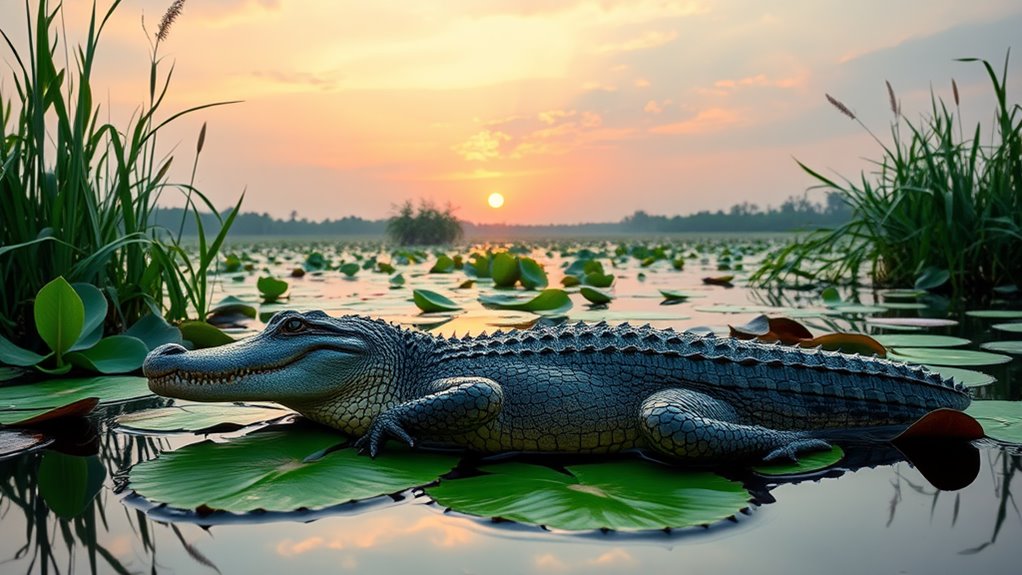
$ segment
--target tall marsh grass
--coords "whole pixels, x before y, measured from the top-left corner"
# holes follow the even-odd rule
[[[0,79],[0,280],[0,333],[17,341],[29,338],[31,303],[40,286],[60,275],[69,281],[93,283],[105,293],[112,306],[108,326],[121,330],[152,309],[173,320],[206,313],[208,285],[207,274],[241,202],[225,220],[219,234],[208,243],[200,228],[200,252],[197,258],[180,248],[180,237],[151,225],[159,196],[165,191],[188,194],[190,210],[198,222],[198,206],[218,214],[207,198],[190,184],[173,184],[167,180],[173,157],[159,155],[156,138],[164,127],[186,114],[227,102],[209,104],[167,114],[162,110],[173,70],[161,73],[158,49],[185,2],[173,2],[152,41],[148,101],[140,107],[123,130],[101,120],[107,113],[94,101],[92,74],[100,35],[121,0],[115,0],[104,14],[98,15],[93,2],[87,37],[80,46],[68,47],[59,32],[64,27],[62,5],[51,8],[47,0],[39,0],[34,15],[27,0],[25,6],[29,42],[27,48],[19,50],[5,30],[0,29],[13,58],[13,72],[7,80]],[[201,137],[195,160],[202,148]]]
[[[1000,76],[987,61],[967,59],[961,61],[983,63],[997,102],[990,128],[981,123],[968,130],[962,125],[958,87],[953,82],[953,106],[932,94],[930,112],[914,122],[902,113],[894,92],[888,83],[891,110],[895,119],[891,127],[892,144],[885,144],[845,105],[828,94],[831,104],[864,127],[883,150],[873,172],[861,174],[858,181],[831,179],[799,162],[800,167],[818,181],[817,187],[838,193],[854,213],[849,223],[832,229],[822,229],[795,240],[770,256],[752,278],[763,283],[795,277],[833,283],[853,283],[867,270],[876,286],[910,286],[931,287],[946,284],[955,295],[965,297],[987,297],[996,287],[1022,286],[1022,107],[1007,98],[1008,57]]]

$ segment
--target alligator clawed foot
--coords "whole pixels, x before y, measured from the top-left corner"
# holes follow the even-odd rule
[[[798,463],[798,454],[806,452],[830,450],[831,446],[828,442],[818,439],[798,439],[773,450],[763,457],[763,462],[770,463],[788,461],[794,463]]]
[[[353,445],[361,455],[367,454],[372,458],[376,458],[387,438],[391,436],[401,440],[411,447],[415,447],[415,439],[402,428],[396,417],[384,413],[375,418],[367,433],[357,440]]]

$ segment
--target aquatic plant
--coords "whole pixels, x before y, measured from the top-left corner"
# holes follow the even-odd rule
[[[422,200],[416,210],[408,200],[398,208],[397,214],[388,221],[387,228],[387,234],[392,240],[401,245],[426,245],[449,244],[461,239],[463,232],[461,224],[454,214],[454,208],[449,205],[442,210],[438,208],[429,201]]]
[[[931,92],[931,110],[918,121],[909,120],[902,112],[893,89],[887,84],[893,120],[891,128],[892,144],[885,144],[844,104],[828,94],[827,99],[838,111],[860,124],[882,148],[882,158],[873,161],[875,172],[861,174],[859,181],[832,179],[799,162],[800,167],[820,183],[816,186],[837,193],[852,210],[851,221],[836,227],[821,229],[801,237],[768,256],[751,280],[764,283],[793,277],[826,282],[856,282],[865,267],[877,286],[912,286],[931,290],[947,283],[952,293],[962,296],[988,296],[994,288],[1022,285],[1022,106],[1008,102],[1006,86],[1008,57],[1000,76],[987,61],[983,62],[997,101],[992,128],[979,124],[969,133],[962,126],[958,85],[953,83],[953,108]]]

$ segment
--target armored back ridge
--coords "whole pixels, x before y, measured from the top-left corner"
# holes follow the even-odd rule
[[[605,454],[638,447],[681,459],[793,458],[800,452],[828,446],[820,437],[834,431],[877,426],[906,426],[935,408],[965,409],[970,400],[965,388],[926,369],[871,357],[697,335],[643,327],[574,324],[448,340],[358,316],[331,318],[320,312],[286,312],[276,315],[261,334],[247,341],[197,353],[166,345],[151,352],[144,369],[154,391],[168,396],[211,401],[258,399],[278,401],[319,422],[360,437],[359,444],[375,455],[387,437],[462,447],[486,452],[519,451]]]

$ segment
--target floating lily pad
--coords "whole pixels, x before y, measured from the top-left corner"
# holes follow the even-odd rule
[[[49,408],[9,410],[0,410],[0,427],[6,426],[17,427],[32,427],[64,417],[79,417],[84,416],[91,412],[99,402],[98,398],[92,397],[71,402],[66,405],[54,408]]]
[[[1012,333],[1022,333],[1022,321],[1017,323],[1001,323],[992,325],[991,327],[996,330]]]
[[[413,299],[416,306],[424,312],[456,311],[463,308],[448,298],[442,295],[432,291],[423,289],[415,289],[413,292]]]
[[[259,510],[283,512],[306,509],[320,509],[344,503],[402,491],[431,482],[454,467],[459,459],[448,455],[425,453],[396,448],[392,443],[375,459],[357,454],[354,449],[343,449],[322,454],[345,439],[342,435],[314,429],[289,429],[285,431],[256,432],[226,443],[202,442],[161,454],[155,459],[138,464],[128,472],[128,487],[146,499],[178,509],[193,510],[200,508],[242,513]]]
[[[614,461],[604,463],[569,466],[564,474],[547,467],[516,462],[483,467],[484,475],[462,479],[444,480],[437,486],[427,488],[426,492],[440,504],[459,512],[486,517],[495,517],[566,530],[592,530],[596,529],[637,530],[676,528],[709,524],[731,517],[749,505],[750,495],[740,484],[708,472],[684,471],[647,462],[633,461]]]
[[[1022,319],[1022,310],[970,310],[965,312],[965,314],[972,317],[990,319]]]
[[[753,471],[763,476],[778,476],[803,474],[815,472],[829,467],[844,459],[844,452],[840,447],[835,445],[829,450],[800,454],[797,463],[780,463],[753,467]]]
[[[234,430],[258,423],[270,421],[289,415],[292,411],[277,407],[253,405],[242,405],[230,403],[189,403],[123,414],[114,419],[117,425],[128,430],[145,433],[158,433],[189,432],[198,433]]]
[[[983,343],[980,347],[983,349],[995,352],[1004,353],[1015,355],[1022,355],[1022,340],[1009,340],[1005,341],[998,341]]]
[[[149,390],[146,378],[129,376],[101,376],[103,377],[64,379],[51,379],[37,383],[13,386],[0,387],[0,409],[50,409],[60,407],[72,402],[91,397],[99,397],[101,403],[113,403],[153,395]]]
[[[885,299],[916,299],[927,293],[925,290],[917,289],[893,289],[881,292],[881,296]]]
[[[989,437],[1003,441],[1022,444],[1022,401],[980,400],[971,403],[965,412],[980,422]]]
[[[995,365],[1009,362],[1013,359],[1009,356],[987,352],[957,349],[939,348],[895,348],[888,355],[888,359],[896,361],[906,361],[915,363],[954,366],[974,366]]]
[[[580,293],[585,299],[594,304],[600,305],[601,304],[607,304],[613,300],[613,296],[606,292],[600,289],[587,286],[580,287]]]
[[[888,326],[932,327],[940,327],[953,326],[959,323],[955,320],[940,318],[891,318],[887,317],[879,318],[875,318],[871,317],[866,319],[866,323]]]
[[[969,344],[970,340],[963,338],[939,335],[919,334],[893,334],[889,335],[877,335],[872,338],[888,348],[893,347],[927,347],[932,348],[957,347]]]
[[[17,456],[26,452],[44,447],[54,441],[39,433],[23,430],[6,430],[0,430],[0,461]]]
[[[881,313],[887,311],[888,307],[884,306],[858,305],[841,305],[834,307],[834,310],[844,314],[864,314]]]
[[[566,311],[572,307],[572,303],[566,292],[560,289],[545,289],[535,296],[525,298],[502,294],[480,296],[479,300],[486,308],[505,309],[537,312],[541,311],[545,312]]]
[[[678,290],[664,289],[658,290],[665,300],[670,301],[683,301],[693,298],[705,297],[704,294],[700,294]]]
[[[571,320],[586,321],[629,322],[652,321],[680,321],[689,319],[689,316],[668,311],[652,311],[630,310],[620,311],[605,309],[590,309],[573,310],[570,314]]]
[[[983,372],[946,366],[931,365],[927,364],[925,367],[940,374],[945,377],[952,377],[956,381],[967,387],[979,387],[991,384],[997,381],[995,377]]]

